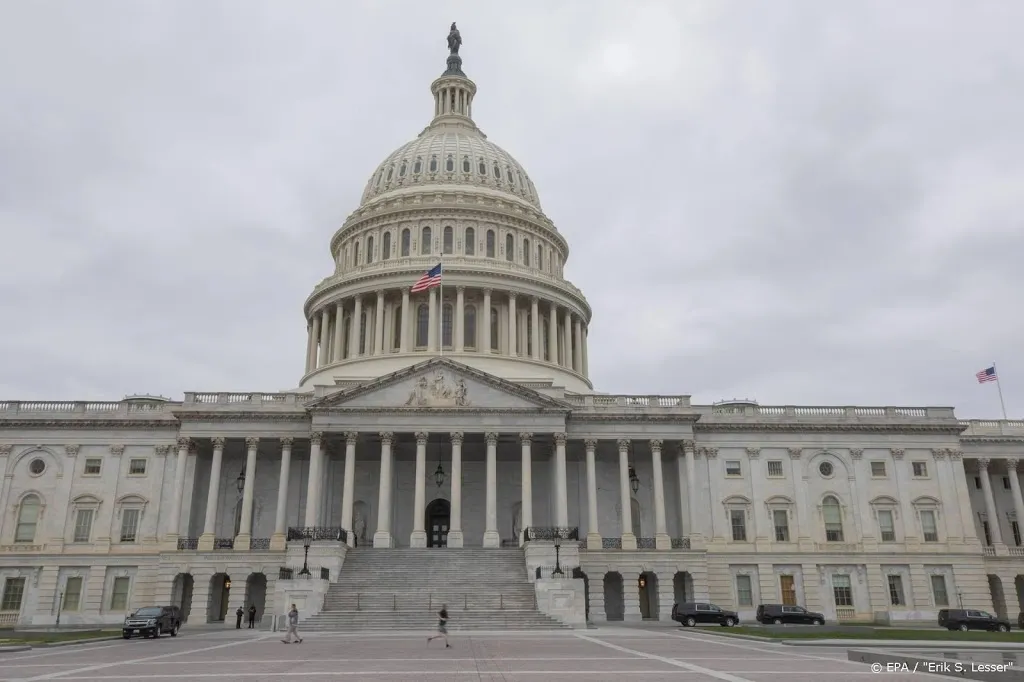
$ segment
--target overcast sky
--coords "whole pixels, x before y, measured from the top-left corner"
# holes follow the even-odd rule
[[[709,2],[564,0],[537,2],[314,0],[8,1],[0,12],[0,399],[118,399],[127,393],[274,390],[294,387],[304,369],[306,328],[301,306],[314,284],[333,270],[327,240],[352,210],[378,162],[421,131],[433,113],[428,84],[444,70],[448,24],[459,21],[465,72],[480,86],[473,115],[488,137],[519,159],[536,183],[544,209],[572,245],[567,273],[594,307],[589,364],[598,391],[693,395],[695,402],[747,396],[764,404],[955,405],[962,417],[1000,417],[996,386],[976,384],[974,373],[997,362],[1010,417],[1024,414],[1024,48],[1020,43],[1024,3],[986,0]]]

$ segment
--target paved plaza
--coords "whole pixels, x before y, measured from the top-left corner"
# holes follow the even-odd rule
[[[438,641],[426,644],[426,633],[387,633],[370,635],[310,634],[302,644],[285,645],[275,633],[203,632],[156,640],[116,641],[0,655],[0,682],[48,680],[242,680],[248,682],[292,680],[421,680],[494,681],[583,679],[596,682],[628,680],[702,682],[766,682],[861,679],[873,674],[867,665],[847,662],[845,649],[807,648],[720,638],[696,630],[605,628],[594,630],[554,632],[505,632],[453,634],[451,650]],[[890,682],[944,678],[920,674],[882,676]]]

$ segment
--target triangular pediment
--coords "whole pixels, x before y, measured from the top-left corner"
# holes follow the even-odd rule
[[[434,358],[353,388],[324,397],[306,406],[311,410],[338,409],[413,410],[430,409],[485,410],[544,410],[567,411],[572,408],[562,402],[533,390],[445,358]]]

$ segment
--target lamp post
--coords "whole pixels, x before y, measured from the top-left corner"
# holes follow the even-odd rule
[[[963,610],[963,595],[962,591],[958,590],[957,594],[958,596],[959,608]]]
[[[433,476],[436,484],[438,488],[442,487],[444,483],[446,478],[446,474],[440,462],[440,460],[436,469]]]
[[[61,589],[58,604],[58,609],[56,617],[56,627],[60,627],[60,620],[63,602],[64,593]]]
[[[239,494],[243,494],[244,490],[246,474],[244,466],[236,479],[236,486]]]
[[[303,568],[298,575],[309,576],[310,572],[308,566],[308,555],[312,542],[312,535],[307,533],[304,537],[303,541],[304,551],[304,561]]]
[[[631,464],[629,467],[629,478],[630,486],[634,494],[637,493],[640,486],[640,481],[635,469]]]
[[[556,576],[565,576],[560,565],[560,548],[562,539],[560,533],[556,531],[553,539],[556,556],[556,564],[552,574],[552,579]]]

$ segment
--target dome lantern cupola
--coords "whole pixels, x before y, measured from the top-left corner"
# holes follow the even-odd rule
[[[466,76],[462,69],[462,59],[458,52],[462,43],[461,34],[453,21],[447,40],[449,49],[446,71],[431,84],[431,91],[434,97],[434,117],[429,128],[447,124],[459,125],[477,129],[472,120],[472,102],[476,92],[476,84]]]

